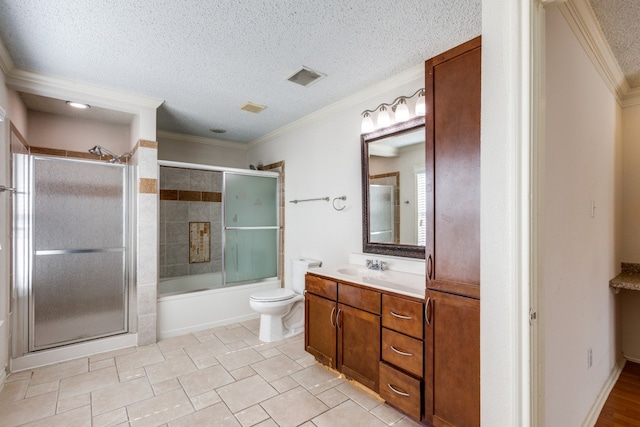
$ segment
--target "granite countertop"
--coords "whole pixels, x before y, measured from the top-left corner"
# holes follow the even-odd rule
[[[617,293],[620,289],[639,290],[640,292],[640,264],[630,263],[622,263],[621,264],[621,273],[609,281],[609,286]]]
[[[425,275],[416,274],[397,271],[387,270],[381,272],[368,270],[362,265],[347,264],[336,266],[328,266],[324,264],[322,267],[309,268],[308,272],[346,282],[354,283],[375,289],[383,290],[403,295],[424,299],[425,289]]]

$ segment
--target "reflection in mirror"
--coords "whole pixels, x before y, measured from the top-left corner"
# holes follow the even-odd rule
[[[363,252],[418,258],[424,258],[424,248],[426,236],[425,211],[426,202],[425,175],[425,146],[424,117],[418,117],[409,121],[370,133],[362,135],[363,223]]]

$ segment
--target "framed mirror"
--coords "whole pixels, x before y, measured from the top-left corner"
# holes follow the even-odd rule
[[[425,154],[425,120],[422,115],[413,119],[379,130],[361,135],[362,159],[363,240],[363,252],[367,253],[425,259],[426,219]]]

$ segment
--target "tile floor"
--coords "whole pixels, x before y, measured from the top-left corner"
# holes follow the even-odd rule
[[[0,426],[92,427],[129,426],[197,427],[206,426],[302,426],[306,427],[345,426],[415,426],[419,425],[384,403],[376,396],[366,392],[318,364],[303,348],[303,335],[279,343],[261,343],[257,337],[259,324],[257,319],[167,339],[150,346],[123,349],[22,372],[11,374],[0,393]]]

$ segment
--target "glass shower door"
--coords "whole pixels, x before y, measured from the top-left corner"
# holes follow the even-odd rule
[[[274,176],[266,176],[244,175],[225,171],[224,180],[224,199],[225,249],[224,253],[225,275],[225,283],[235,283],[277,277],[278,243],[279,226],[278,221],[278,178]]]
[[[30,308],[29,350],[32,351],[127,332],[126,238],[125,212],[126,200],[126,166],[58,158],[32,157],[32,230],[33,248]]]

